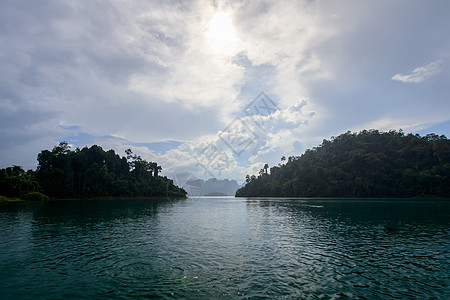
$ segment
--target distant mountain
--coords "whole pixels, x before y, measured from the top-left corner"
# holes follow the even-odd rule
[[[234,196],[237,190],[241,187],[236,180],[229,180],[227,179],[219,180],[215,178],[212,178],[205,181],[201,179],[192,180],[188,180],[183,186],[188,193],[189,197],[195,196],[218,195],[223,195]]]

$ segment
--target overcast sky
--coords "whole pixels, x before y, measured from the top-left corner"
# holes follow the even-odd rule
[[[36,156],[42,149],[50,149],[61,141],[67,141],[76,148],[98,144],[106,150],[113,149],[122,156],[128,147],[146,159],[162,164],[163,174],[171,178],[186,171],[198,178],[216,177],[243,180],[246,174],[256,174],[264,164],[278,164],[281,156],[299,155],[307,149],[343,132],[374,128],[379,130],[402,129],[406,132],[450,134],[450,1],[391,0],[381,1],[167,1],[33,1],[1,0],[0,8],[0,167],[15,165],[36,169]]]

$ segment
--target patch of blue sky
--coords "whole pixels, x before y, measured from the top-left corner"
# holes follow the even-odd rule
[[[60,125],[57,127],[64,129],[64,130],[75,131],[80,131],[82,128],[81,127],[77,125],[73,125],[67,126]]]
[[[436,124],[428,128],[421,130],[420,130],[416,132],[423,136],[427,134],[432,133],[439,135],[445,135],[448,137],[447,135],[450,131],[450,120],[447,120],[447,121]]]
[[[248,167],[250,164],[249,159],[250,157],[247,151],[242,151],[239,155],[233,154],[233,156],[235,160],[236,161],[238,166],[243,167]]]
[[[164,141],[145,143],[130,143],[134,146],[140,147],[144,146],[148,148],[150,150],[157,153],[163,154],[170,150],[178,148],[179,146],[183,144],[183,142],[172,140],[166,140],[168,141]]]

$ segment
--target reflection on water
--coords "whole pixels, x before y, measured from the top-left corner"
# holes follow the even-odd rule
[[[450,298],[450,252],[450,202],[443,200],[332,200],[308,199],[248,199],[219,197],[180,201],[146,200],[63,201],[6,205],[0,205],[0,281],[2,285],[2,299],[67,298],[173,298],[205,299],[286,298],[290,299],[343,298],[380,299],[391,298]]]

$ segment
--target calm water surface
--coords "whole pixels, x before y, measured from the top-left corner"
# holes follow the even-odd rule
[[[54,201],[50,202],[0,205],[0,299],[120,299],[139,298],[196,299],[260,299],[264,298],[309,299],[337,299],[341,298],[380,299],[450,299],[450,202],[443,200],[330,200],[304,199],[255,199],[221,197],[179,201],[157,200]]]

